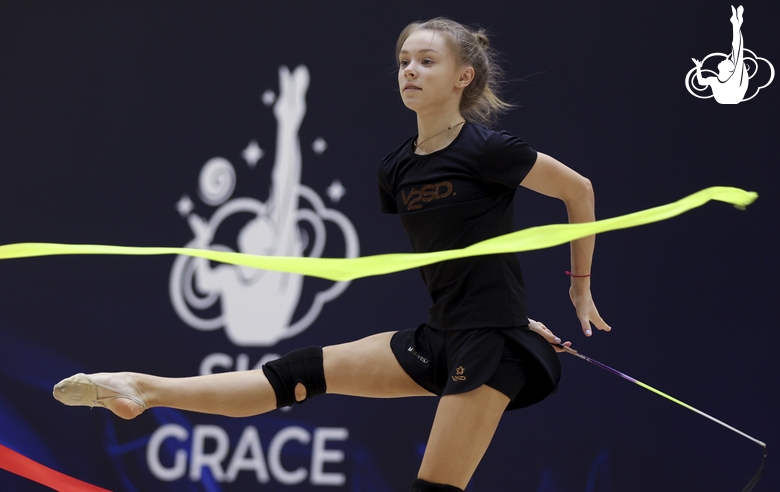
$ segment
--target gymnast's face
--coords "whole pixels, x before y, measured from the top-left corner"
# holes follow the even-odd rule
[[[411,34],[405,41],[399,53],[399,70],[398,74],[399,88],[404,105],[417,112],[439,109],[445,105],[459,102],[462,91],[458,84],[459,76],[459,67],[452,50],[446,40],[446,34],[440,32],[427,30],[419,30]]]

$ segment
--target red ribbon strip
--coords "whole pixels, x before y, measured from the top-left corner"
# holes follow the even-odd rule
[[[40,464],[0,444],[0,468],[34,481],[61,492],[111,492],[106,489],[101,488],[76,479]]]

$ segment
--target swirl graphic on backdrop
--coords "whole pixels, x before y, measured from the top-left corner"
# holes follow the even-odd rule
[[[744,21],[743,17],[744,9],[741,5],[736,9],[732,6],[732,16],[730,20],[732,27],[732,52],[728,55],[721,53],[713,53],[708,55],[702,60],[692,59],[696,66],[687,73],[685,79],[686,89],[695,97],[705,99],[713,97],[719,104],[736,104],[754,98],[762,88],[767,87],[774,79],[774,68],[770,62],[764,58],[758,56],[752,51],[744,47],[744,41],[741,31],[741,27]],[[759,66],[765,64],[769,72],[768,80],[762,85],[755,88],[754,92],[746,98],[751,79],[759,73]],[[703,67],[709,58],[713,60],[710,65],[719,60],[716,71]],[[711,94],[700,95],[707,92],[711,88]]]
[[[204,164],[199,177],[199,196],[204,203],[214,206],[222,203],[230,197],[234,191],[236,179],[235,171],[231,163],[226,159],[219,157],[211,159]]]
[[[327,240],[326,221],[334,224],[342,232],[346,259],[359,256],[358,238],[354,226],[341,212],[327,208],[317,192],[300,183],[301,159],[298,131],[306,111],[305,98],[309,82],[309,73],[305,66],[298,66],[292,74],[286,66],[279,69],[280,93],[273,107],[277,123],[277,148],[269,197],[265,203],[253,198],[245,197],[230,199],[235,188],[236,174],[232,164],[225,158],[215,157],[205,163],[200,173],[198,195],[205,204],[219,207],[208,220],[191,212],[192,204],[180,205],[180,211],[187,219],[194,236],[185,247],[223,251],[233,251],[227,246],[213,243],[215,234],[227,218],[239,213],[247,213],[253,216],[239,231],[237,241],[239,252],[259,255],[300,257],[308,250],[307,257],[321,257]],[[169,287],[172,304],[179,317],[191,327],[201,330],[213,330],[224,328],[228,337],[233,343],[243,346],[272,346],[281,340],[300,334],[316,320],[324,304],[338,297],[349,285],[349,281],[336,282],[328,288],[315,294],[312,304],[298,320],[292,322],[303,290],[303,275],[231,265],[212,266],[207,259],[178,256],[175,261],[171,273]],[[209,309],[220,300],[221,314],[208,318],[200,316],[198,312]],[[299,226],[306,222],[313,234]],[[308,207],[301,207],[301,201],[308,203]]]

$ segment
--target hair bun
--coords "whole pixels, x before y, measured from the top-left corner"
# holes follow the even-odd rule
[[[489,39],[486,34],[485,30],[480,29],[480,30],[473,33],[474,37],[477,42],[483,49],[487,49],[489,47],[490,43]]]

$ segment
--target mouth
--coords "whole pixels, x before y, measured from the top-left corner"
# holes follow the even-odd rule
[[[403,92],[412,91],[421,91],[422,89],[415,85],[410,83],[406,83],[403,88]]]

